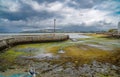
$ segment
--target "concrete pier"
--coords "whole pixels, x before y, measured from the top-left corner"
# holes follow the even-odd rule
[[[68,35],[58,34],[57,35],[53,34],[46,34],[42,35],[18,35],[10,36],[6,38],[1,38],[0,41],[0,50],[3,50],[10,47],[21,44],[31,43],[35,43],[48,42],[53,42],[57,41],[55,42],[60,41],[64,41],[69,39],[69,36]]]

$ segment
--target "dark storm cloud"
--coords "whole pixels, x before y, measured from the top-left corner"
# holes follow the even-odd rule
[[[34,17],[39,17],[40,20],[50,18],[54,16],[56,14],[52,13],[49,13],[45,11],[39,12],[33,12],[32,10],[30,11],[23,11],[15,13],[7,12],[5,12],[1,11],[0,16],[0,18],[3,18],[11,20],[24,20]]]
[[[38,12],[33,10],[29,5],[27,5],[21,1],[18,2],[23,6],[20,6],[20,11],[16,12],[5,11],[1,9],[0,12],[0,18],[3,18],[11,20],[24,20],[34,17],[38,17],[40,20],[50,18],[54,16],[56,14],[52,13],[49,13],[45,11]],[[1,6],[0,8],[2,8]]]

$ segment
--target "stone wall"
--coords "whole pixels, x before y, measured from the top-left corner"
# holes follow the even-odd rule
[[[120,39],[120,34],[111,34],[109,37]]]
[[[63,41],[69,39],[69,36],[68,35],[64,35],[60,34],[58,35],[50,34],[47,34],[43,35],[17,35],[13,36],[10,38],[0,40],[0,50],[6,49],[6,48],[14,46],[20,44],[33,43],[47,42],[53,42],[57,41],[55,42],[59,41]]]

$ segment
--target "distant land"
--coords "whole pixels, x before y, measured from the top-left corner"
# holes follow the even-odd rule
[[[70,32],[77,33],[81,32],[86,33],[90,33],[88,32],[92,33],[101,32],[105,32],[107,31],[81,31],[69,30],[63,30],[59,29],[61,30],[56,30],[56,33],[72,33]],[[29,31],[25,31],[19,33],[53,33],[55,31],[52,29],[48,29],[50,30],[41,30]]]
[[[107,29],[103,29],[98,27],[99,28],[87,26],[65,26],[67,27],[60,28],[56,28],[56,32],[60,33],[67,32],[78,32],[76,33],[81,32],[104,32],[109,31]],[[52,33],[54,31],[51,27],[51,29],[43,29],[45,28],[41,29],[42,28],[38,29],[38,27],[36,31],[34,27],[34,30],[23,30],[25,31],[19,30],[14,31],[16,30],[4,30],[6,29],[2,30],[4,29],[0,29],[0,33]]]

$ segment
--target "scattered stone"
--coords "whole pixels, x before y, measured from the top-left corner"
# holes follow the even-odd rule
[[[65,51],[61,49],[62,50],[60,50],[57,52],[61,54],[65,53]]]

